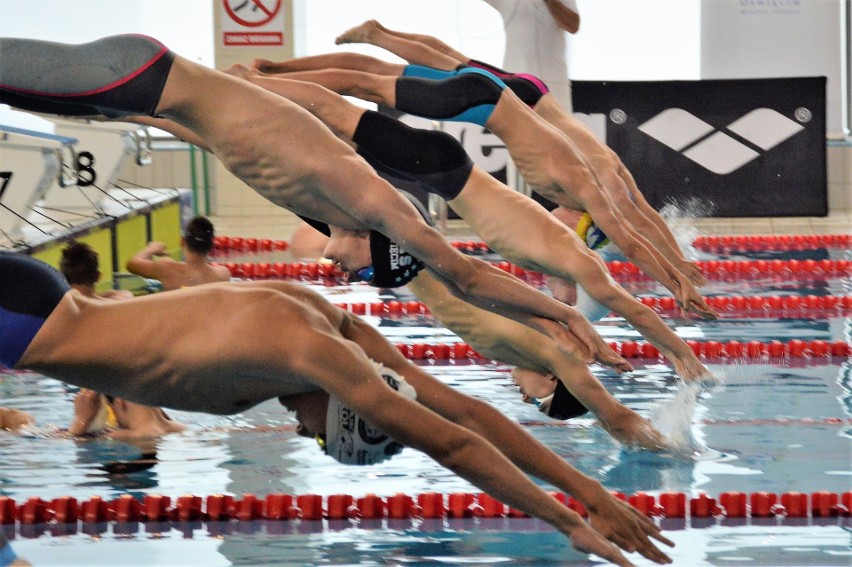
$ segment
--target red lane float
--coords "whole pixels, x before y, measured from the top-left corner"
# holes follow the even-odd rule
[[[736,296],[728,296],[706,297],[705,300],[710,307],[718,311],[721,317],[740,317],[805,318],[846,315],[852,313],[852,296],[837,296],[833,295],[819,296],[814,295],[798,296],[794,295],[786,296]],[[415,315],[431,315],[430,310],[426,304],[416,301],[401,302],[391,301],[370,303],[336,303],[335,305],[354,314],[384,317],[395,317]],[[642,296],[637,298],[640,302],[664,316],[672,316],[680,314],[674,297],[658,297]]]
[[[842,358],[852,356],[852,345],[844,341],[829,342],[822,340],[803,341],[796,338],[785,343],[778,341],[751,341],[744,343],[734,340],[724,342],[687,340],[686,342],[696,356],[706,361],[735,360],[739,362],[779,362],[780,360],[798,358],[830,360],[837,357]],[[422,343],[395,343],[396,348],[409,360],[442,360],[483,359],[484,357],[465,343],[438,344]],[[649,343],[625,341],[607,343],[612,349],[626,359],[650,359],[657,360],[664,358],[656,347]]]
[[[746,235],[724,236],[701,236],[696,238],[693,243],[693,248],[712,253],[749,252],[775,250],[780,251],[797,251],[819,249],[840,249],[849,248],[852,243],[852,237],[847,234],[824,234],[820,235]]]
[[[0,497],[0,524],[10,525],[63,524],[133,523],[138,522],[209,522],[266,520],[285,521],[294,520],[309,521],[358,519],[463,518],[517,518],[529,516],[484,493],[457,492],[448,494],[429,492],[414,496],[403,493],[382,497],[372,493],[359,498],[347,494],[319,495],[270,494],[264,498],[245,493],[241,499],[231,495],[214,494],[206,497],[188,494],[172,499],[168,496],[148,495],[141,501],[130,495],[123,495],[111,501],[95,496],[79,502],[71,497],[61,497],[48,501],[34,496],[19,504],[9,497]],[[663,492],[657,495],[641,492],[628,496],[622,493],[612,493],[648,517],[681,518],[765,518],[778,517],[801,518],[828,518],[849,517],[852,504],[852,490],[841,494],[823,490],[808,494],[794,491],[779,493],[726,491],[715,498],[703,492],[691,497],[683,492]],[[549,492],[555,499],[584,517],[589,517],[586,508],[574,498],[559,492]]]
[[[845,234],[822,234],[818,235],[724,235],[698,236],[691,245],[700,250],[712,253],[751,252],[775,250],[780,251],[798,251],[820,249],[840,249],[849,248],[852,244],[852,236]],[[285,240],[234,236],[215,236],[214,241],[214,250],[219,253],[227,253],[264,252],[289,249],[289,244]],[[455,248],[468,253],[486,253],[492,251],[486,243],[479,241],[469,241],[453,240],[449,243]]]
[[[736,281],[755,279],[772,279],[785,280],[793,276],[798,280],[806,280],[811,278],[846,277],[852,274],[852,261],[843,259],[801,260],[747,260],[743,261],[723,260],[695,261],[708,280]],[[232,277],[248,279],[279,279],[324,280],[341,278],[344,274],[336,265],[317,262],[218,262],[228,268]],[[607,263],[607,267],[614,278],[619,281],[638,281],[651,279],[630,262],[612,261]],[[497,268],[529,281],[541,281],[544,276],[540,273],[527,270],[505,261],[492,262]]]
[[[288,242],[281,240],[251,238],[247,238],[235,236],[214,236],[214,256],[226,255],[232,253],[251,253],[262,252],[283,251],[289,248]]]

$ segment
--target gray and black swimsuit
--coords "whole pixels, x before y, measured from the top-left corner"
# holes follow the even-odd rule
[[[141,35],[119,35],[107,37],[86,44],[70,44],[18,38],[0,38],[0,102],[24,110],[70,116],[104,115],[113,118],[132,115],[154,115],[175,55],[155,39]]]

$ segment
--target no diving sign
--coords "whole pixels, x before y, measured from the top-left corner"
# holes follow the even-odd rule
[[[221,24],[223,35],[223,46],[280,46],[284,44],[283,32],[284,28],[284,11],[282,7],[282,0],[221,0],[222,12]]]

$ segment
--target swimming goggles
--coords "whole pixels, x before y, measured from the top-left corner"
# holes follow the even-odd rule
[[[373,266],[368,266],[357,270],[356,274],[360,280],[369,283],[373,279],[375,272]]]

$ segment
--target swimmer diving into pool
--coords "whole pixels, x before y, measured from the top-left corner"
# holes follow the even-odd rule
[[[622,316],[667,357],[684,381],[713,378],[686,343],[675,334],[656,313],[631,295],[612,279],[601,260],[574,231],[568,228],[531,198],[511,189],[473,163],[459,142],[446,132],[413,128],[388,116],[353,104],[340,95],[313,83],[255,74],[247,66],[235,65],[225,70],[278,94],[302,106],[321,120],[339,136],[355,146],[359,154],[394,186],[400,178],[417,183],[420,188],[445,198],[449,204],[491,248],[507,260],[523,268],[579,283],[591,298]],[[325,258],[341,260],[341,265],[353,271],[367,260],[353,259],[347,248],[355,245],[356,234],[350,233],[343,239],[336,230],[324,253]]]
[[[409,71],[417,66],[384,64],[394,70],[378,74],[375,69],[383,62],[366,63],[356,54],[329,54],[296,59],[272,64],[255,61],[259,67],[272,69],[294,79],[318,83],[338,93],[389,106],[410,114],[438,120],[471,122],[487,128],[503,141],[518,170],[537,193],[559,205],[589,213],[596,223],[625,256],[671,292],[683,310],[712,320],[716,315],[695,288],[689,277],[680,271],[641,233],[626,219],[589,161],[572,139],[525,104],[503,80],[483,68],[468,66],[450,74],[439,71],[421,76]],[[625,190],[618,193],[622,208],[636,212],[630,217],[638,221],[644,218],[632,203],[633,198]],[[698,282],[704,281],[692,263],[678,261],[678,265]],[[674,257],[678,256],[662,233],[655,242]],[[658,226],[649,220],[639,225],[654,234],[660,233]],[[354,68],[333,68],[329,66],[350,64],[348,56],[357,58]]]
[[[354,433],[355,416],[397,443],[423,451],[444,466],[501,501],[553,525],[580,550],[593,553],[619,565],[632,565],[617,548],[637,552],[658,563],[671,561],[650,539],[673,545],[652,521],[609,493],[601,484],[579,472],[490,405],[459,393],[405,359],[393,345],[367,323],[333,305],[307,288],[285,282],[246,282],[203,285],[120,301],[89,299],[70,287],[55,269],[31,257],[0,250],[0,365],[31,370],[68,383],[146,405],[217,414],[234,414],[273,398],[297,413],[302,433],[320,438],[331,456],[345,462],[366,462],[384,457],[366,452]],[[524,473],[531,474],[576,497],[590,511],[590,524],[538,487]],[[393,454],[397,445],[388,442],[381,445]]]
[[[706,281],[697,265],[685,258],[674,236],[663,218],[645,199],[632,175],[615,152],[595,136],[589,128],[563,107],[559,100],[539,77],[528,73],[507,71],[466,56],[434,36],[391,30],[375,20],[369,20],[346,31],[336,38],[336,44],[363,43],[379,46],[409,62],[409,73],[423,72],[428,76],[455,74],[464,67],[479,67],[497,76],[540,116],[571,139],[586,158],[621,214],[663,254],[679,271],[688,276],[695,285],[703,285]],[[397,74],[400,66],[355,53],[328,54],[335,59],[326,67],[357,68],[380,74]],[[252,65],[264,71],[275,72],[280,64],[280,72],[286,72],[289,61],[277,63],[257,59]]]
[[[104,38],[87,44],[74,45],[25,39],[0,38],[0,102],[22,109],[62,115],[103,116],[160,125],[168,121],[193,139],[200,138],[230,171],[267,199],[300,215],[339,227],[380,232],[424,263],[456,295],[483,308],[505,315],[550,336],[564,349],[589,363],[595,359],[605,364],[625,368],[630,366],[609,348],[587,320],[571,308],[543,294],[485,262],[465,256],[452,248],[442,235],[425,224],[414,209],[355,152],[306,111],[291,102],[241,80],[183,59],[152,38],[139,35],[124,35]]]

